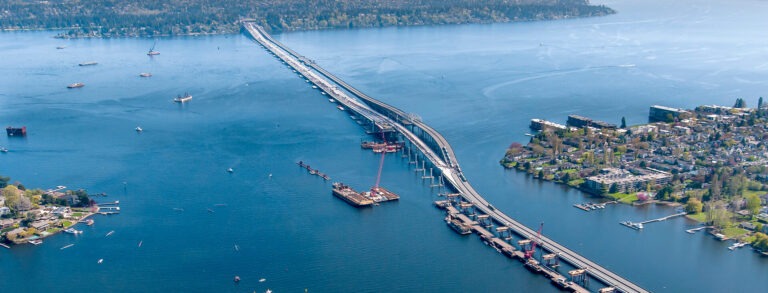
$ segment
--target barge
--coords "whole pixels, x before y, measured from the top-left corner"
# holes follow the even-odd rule
[[[375,202],[371,199],[362,195],[347,185],[338,182],[333,184],[333,189],[332,191],[333,195],[345,201],[351,205],[357,207],[362,207],[371,205]]]
[[[7,134],[7,136],[26,136],[26,128],[25,126],[19,127],[15,127],[9,126],[6,128]]]

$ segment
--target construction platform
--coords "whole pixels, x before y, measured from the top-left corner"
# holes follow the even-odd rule
[[[337,197],[342,199],[348,203],[356,207],[363,207],[372,205],[374,202],[373,200],[359,193],[350,187],[342,183],[338,182],[333,184],[333,188],[332,193]]]

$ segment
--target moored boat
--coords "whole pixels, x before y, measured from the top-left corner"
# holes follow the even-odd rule
[[[42,239],[35,239],[33,240],[29,240],[28,243],[35,245],[39,245],[43,243]]]

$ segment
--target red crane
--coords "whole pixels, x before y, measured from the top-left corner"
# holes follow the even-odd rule
[[[381,135],[382,133],[382,139],[384,143],[384,148],[381,153],[380,163],[378,169],[378,171],[375,184],[371,189],[371,196],[375,196],[378,191],[379,186],[385,158],[386,152],[386,138],[385,138],[383,130],[382,129]]]
[[[530,249],[525,252],[525,257],[528,258],[532,258],[535,253],[536,248],[537,244],[541,242],[541,234],[543,227],[543,222],[542,222],[537,232],[537,236],[535,240],[533,242]]]

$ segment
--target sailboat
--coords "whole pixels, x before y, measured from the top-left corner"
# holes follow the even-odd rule
[[[159,52],[154,50],[156,43],[157,42],[155,42],[148,52],[147,55],[150,56],[158,55],[161,53]]]

